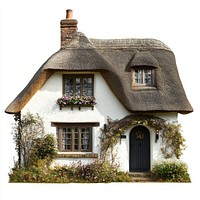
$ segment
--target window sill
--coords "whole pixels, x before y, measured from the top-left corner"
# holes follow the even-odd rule
[[[78,153],[58,153],[56,157],[57,158],[98,158],[98,154],[96,153],[84,153],[86,154]]]
[[[135,90],[156,90],[158,89],[154,86],[138,85],[132,85],[132,89]]]

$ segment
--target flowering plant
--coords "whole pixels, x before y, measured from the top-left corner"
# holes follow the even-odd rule
[[[95,97],[91,96],[69,96],[63,95],[62,97],[58,98],[56,103],[61,106],[72,105],[87,105],[92,106],[96,105],[96,102]]]

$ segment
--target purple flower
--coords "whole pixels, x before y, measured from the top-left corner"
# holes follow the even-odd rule
[[[68,96],[64,95],[63,97],[57,99],[57,104],[60,105],[64,105],[62,106],[67,105],[89,105],[94,106],[96,104],[95,97],[89,96],[82,96],[84,97],[76,96]]]

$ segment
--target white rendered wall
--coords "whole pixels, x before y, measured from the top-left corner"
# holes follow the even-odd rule
[[[51,122],[99,122],[101,126],[93,128],[93,153],[99,153],[99,137],[101,132],[100,130],[107,121],[108,116],[113,120],[117,119],[121,119],[131,113],[127,111],[114,95],[107,85],[100,73],[94,73],[94,95],[96,99],[97,103],[93,110],[89,107],[84,107],[79,110],[75,107],[73,111],[68,107],[64,107],[61,111],[59,107],[56,103],[57,99],[62,96],[62,72],[57,72],[52,75],[42,87],[31,99],[27,104],[22,111],[22,115],[29,111],[32,113],[38,113],[42,118],[44,122],[45,128],[45,133],[51,133],[56,134],[56,128],[51,126]],[[118,161],[121,167],[125,171],[129,171],[129,136],[130,132],[133,127],[130,127],[125,133],[127,139],[121,139],[121,141],[116,148]],[[147,127],[150,132],[151,166],[153,161],[162,158],[162,155],[160,151],[161,143],[161,137],[155,144],[155,134],[154,130]],[[56,161],[60,164],[68,164],[72,162],[81,160],[84,164],[93,160],[90,158],[57,158]],[[177,122],[177,113],[156,113],[155,116],[162,118],[171,122]]]
[[[97,105],[95,105],[93,110],[89,107],[82,107],[80,111],[78,108],[74,108],[72,111],[70,107],[65,107],[60,110],[60,108],[56,103],[57,99],[62,96],[62,72],[57,72],[52,75],[42,87],[31,99],[27,104],[22,111],[22,115],[29,111],[32,113],[38,113],[42,118],[44,122],[45,128],[45,133],[51,133],[56,134],[56,128],[51,126],[51,122],[99,122],[101,126],[93,128],[93,153],[98,153],[99,149],[99,142],[100,130],[107,121],[108,116],[113,119],[120,119],[130,114],[123,106],[113,94],[107,85],[100,73],[94,73],[94,95],[97,101]],[[61,164],[67,164],[72,161],[81,160],[76,158],[60,158],[55,160]],[[85,158],[81,161],[86,162],[93,159],[85,159]]]

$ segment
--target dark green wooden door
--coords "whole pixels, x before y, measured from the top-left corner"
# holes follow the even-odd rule
[[[148,129],[146,127],[142,126],[136,126],[131,130],[130,137],[130,156],[129,160],[130,166],[130,172],[145,172],[150,170],[150,133]]]

